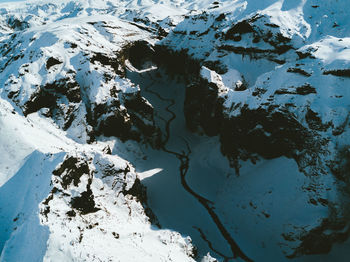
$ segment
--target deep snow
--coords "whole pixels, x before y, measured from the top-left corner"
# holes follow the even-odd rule
[[[165,123],[175,115],[170,124],[170,135],[165,148],[181,153],[191,149],[186,181],[194,191],[214,203],[215,211],[242,250],[255,261],[288,260],[285,256],[291,254],[300,243],[299,234],[318,226],[331,210],[324,200],[340,205],[344,193],[339,189],[342,184],[327,170],[313,176],[306,176],[294,160],[284,157],[267,160],[258,157],[255,164],[242,161],[239,177],[220,152],[220,140],[216,137],[211,138],[190,133],[185,127],[183,108],[185,84],[181,77],[173,79],[154,67],[138,73],[130,64],[127,80],[115,74],[111,67],[98,63],[90,63],[89,57],[97,51],[111,57],[126,43],[141,40],[165,45],[175,50],[187,49],[192,57],[209,61],[218,61],[227,67],[227,73],[221,74],[202,66],[202,78],[220,85],[221,97],[225,97],[226,113],[232,117],[239,116],[243,106],[254,109],[272,106],[277,109],[286,107],[301,124],[308,127],[306,112],[311,109],[328,128],[317,133],[323,139],[329,142],[323,149],[325,153],[319,162],[327,166],[340,150],[348,150],[350,144],[348,71],[349,63],[349,31],[347,11],[348,1],[324,2],[309,0],[221,1],[217,5],[210,0],[198,1],[192,0],[74,1],[66,0],[58,1],[44,0],[19,3],[4,3],[0,5],[0,42],[2,50],[0,80],[0,261],[21,261],[25,257],[32,261],[78,261],[99,259],[105,261],[192,261],[190,236],[199,249],[199,260],[209,252],[220,260],[232,256],[230,249],[203,205],[183,188],[180,177],[180,161],[175,155],[130,141],[122,142],[117,138],[98,137],[96,142],[87,145],[89,126],[85,118],[89,105],[110,101],[110,90],[116,86],[119,93],[130,94],[138,91],[151,102],[156,112],[156,123],[166,132]],[[93,174],[92,188],[101,209],[96,214],[80,215],[71,221],[67,216],[72,198],[84,192],[90,179],[85,173],[79,186],[72,186],[55,195],[50,204],[51,212],[46,221],[41,213],[43,199],[48,197],[53,185],[60,186],[51,173],[63,160],[66,154],[89,159]],[[81,87],[82,102],[75,104],[76,116],[69,130],[62,130],[64,120],[45,117],[46,109],[24,116],[22,108],[38,87],[69,76],[72,71]],[[264,34],[268,30],[291,39],[292,49],[276,57],[273,45],[263,41],[255,43],[252,35],[244,34],[238,42],[223,37],[237,20],[250,18],[258,12],[262,17],[253,24]],[[149,205],[165,229],[160,230],[150,224],[140,203],[130,196],[124,196],[121,185],[130,188],[138,175],[147,187]],[[342,261],[350,256],[347,243],[334,244],[331,253],[292,259],[296,261]],[[126,177],[120,179],[117,189],[109,178],[103,177],[103,170],[110,166],[123,169],[129,162],[135,164]],[[219,48],[256,48],[264,54],[243,55]],[[157,24],[170,34],[160,42],[156,36]],[[295,92],[296,88],[310,85],[312,93],[301,96]],[[46,66],[47,59],[53,56],[62,62],[49,70]],[[249,87],[243,91],[234,90],[234,85],[245,80]],[[112,157],[105,153],[106,146],[112,147]],[[227,16],[220,22],[215,19],[223,12]],[[57,104],[67,105],[67,99],[63,97]],[[18,93],[16,99],[9,99],[11,92]],[[275,57],[286,63],[281,65],[273,61]],[[113,234],[114,230],[120,232],[120,241]],[[16,19],[26,22],[17,27]],[[297,52],[308,56],[300,59]],[[105,79],[106,75],[112,76],[110,82]],[[315,192],[305,190],[316,187]]]

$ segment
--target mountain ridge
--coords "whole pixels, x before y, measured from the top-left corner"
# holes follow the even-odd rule
[[[346,0],[321,4],[317,1],[200,1],[60,1],[53,3],[47,0],[0,4],[0,149],[4,157],[0,164],[0,189],[2,230],[0,234],[1,261],[19,261],[28,255],[32,261],[213,261],[231,261],[238,255],[226,248],[224,239],[233,238],[246,255],[239,254],[240,259],[262,261],[271,259],[304,261],[341,259],[350,256],[342,248],[349,237],[349,131],[350,91],[346,89],[349,79],[349,35],[345,11],[347,6]],[[189,190],[207,199],[221,222],[198,227],[195,215],[185,213],[189,218],[176,225],[176,218],[167,218],[166,206],[182,217],[181,200],[189,197],[180,187],[180,172]],[[204,221],[210,221],[210,217],[197,200],[193,198],[193,209],[202,214]],[[36,250],[28,243],[33,235],[43,238]],[[168,176],[173,185],[155,184],[162,176]],[[217,233],[221,223],[230,238]],[[179,195],[174,203],[171,199],[172,186]],[[169,177],[179,172],[177,179]],[[165,203],[159,203],[163,193]]]

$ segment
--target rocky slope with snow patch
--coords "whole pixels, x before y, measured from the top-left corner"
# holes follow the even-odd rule
[[[0,163],[0,239],[1,261],[21,261],[25,256],[32,261],[181,261],[215,261],[214,256],[221,260],[270,261],[275,258],[299,261],[347,259],[350,255],[341,249],[349,236],[349,107],[349,34],[345,11],[348,5],[346,1],[326,3],[311,0],[289,1],[193,1],[189,0],[143,1],[74,1],[62,0],[55,3],[46,0],[0,4],[0,150],[3,157]],[[174,187],[184,187],[186,191],[175,197],[181,200],[191,195],[198,200],[193,208],[199,212],[203,206],[208,214],[202,220],[215,222],[201,229],[192,219],[185,227],[169,222],[172,229],[158,229],[167,226],[164,210],[154,197],[159,195],[150,175],[145,176],[149,181],[140,181],[142,174],[162,171],[164,165],[169,173],[178,172],[181,179]],[[172,205],[173,200],[165,205],[182,217],[181,204]],[[172,170],[174,161],[164,156],[164,163],[156,163],[166,153],[181,163]],[[219,137],[221,153],[210,147],[215,141]],[[188,234],[195,238],[199,247],[198,252]],[[177,77],[178,89],[171,89]],[[142,168],[150,166],[155,168],[147,171]]]
[[[346,22],[340,17],[327,16],[328,13],[334,14],[336,9],[343,7],[345,3],[340,1],[332,5],[317,5],[307,1],[299,1],[297,6],[285,1],[281,1],[270,6],[264,10],[245,15],[234,13],[204,13],[190,17],[178,25],[170,35],[160,43],[175,51],[187,50],[188,55],[200,61],[203,66],[199,73],[199,79],[188,88],[185,109],[187,120],[193,130],[202,129],[206,135],[220,135],[222,152],[231,159],[232,164],[239,173],[242,160],[251,159],[254,163],[257,156],[269,159],[284,156],[295,159],[301,171],[309,178],[305,190],[309,192],[309,204],[326,206],[329,210],[329,216],[320,220],[320,225],[309,233],[305,232],[295,237],[289,237],[290,241],[301,240],[303,244],[290,255],[322,253],[330,249],[333,241],[341,241],[348,236],[348,169],[345,165],[348,161],[349,142],[349,111],[348,72],[347,35],[339,24]],[[314,13],[324,13],[323,17],[314,17]],[[329,24],[329,28],[323,26],[324,22]],[[304,13],[311,14],[305,18]]]

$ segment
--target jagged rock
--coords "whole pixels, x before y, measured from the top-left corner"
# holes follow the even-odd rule
[[[223,100],[218,99],[218,87],[214,84],[210,84],[203,80],[200,80],[198,84],[192,84],[186,88],[186,93],[184,107],[184,112],[187,126],[190,130],[195,131],[200,127],[204,130],[205,134],[211,136],[219,134],[223,116],[220,107]]]
[[[115,99],[105,104],[98,104],[94,109],[93,118],[96,123],[95,127],[95,131],[98,135],[102,134],[106,136],[116,136],[123,140],[133,139],[139,141],[144,137],[153,140],[157,135],[157,129],[154,124],[153,115],[153,107],[138,93],[133,93],[123,97],[125,108],[121,107],[119,100]]]
[[[46,65],[46,69],[48,69],[48,71],[51,67],[62,63],[62,62],[55,58],[51,57],[47,60]]]
[[[61,186],[65,189],[67,189],[73,182],[73,185],[77,187],[79,185],[80,179],[84,174],[86,175],[90,175],[90,170],[87,162],[83,159],[70,156],[71,157],[67,157],[63,163],[57,169],[53,171],[53,175],[57,176],[61,178]]]
[[[71,200],[71,207],[77,210],[81,212],[80,213],[84,215],[87,214],[96,212],[101,209],[95,207],[95,203],[93,194],[90,188],[88,186],[87,191],[82,192],[80,196],[74,197]]]
[[[138,261],[140,257],[146,261],[192,261],[196,251],[190,240],[173,231],[153,229],[148,222],[158,223],[147,202],[146,190],[130,163],[118,158],[118,154],[132,158],[148,158],[139,153],[150,144],[181,160],[181,171],[192,167],[189,163],[190,147],[187,142],[187,163],[182,162],[186,152],[174,153],[160,142],[161,134],[154,121],[155,109],[142,95],[141,89],[126,77],[130,67],[141,76],[157,65],[172,76],[181,76],[187,83],[184,111],[188,129],[210,136],[219,136],[222,151],[229,159],[239,175],[240,165],[250,160],[254,165],[264,158],[273,163],[278,157],[292,161],[304,176],[295,177],[302,185],[299,189],[285,187],[305,198],[299,201],[305,205],[304,215],[314,220],[300,219],[300,225],[288,224],[290,229],[273,229],[286,231],[278,245],[289,250],[286,254],[294,257],[331,252],[333,244],[346,241],[349,236],[347,211],[349,206],[349,94],[346,88],[349,84],[348,31],[345,17],[348,3],[344,0],[316,5],[311,1],[253,2],[236,1],[160,1],[79,1],[53,3],[3,4],[0,10],[0,94],[0,119],[1,125],[0,148],[5,163],[0,163],[0,180],[1,258],[7,261],[18,261],[24,257],[31,261],[68,260],[119,260]],[[208,200],[223,220],[257,255],[262,253],[271,260],[270,253],[265,251],[262,234],[248,241],[239,231],[241,225],[230,224],[233,219],[225,215],[227,210]],[[251,217],[255,209],[262,229],[275,217],[269,210],[259,210],[259,205],[249,199],[248,203],[237,203],[242,206],[240,217]],[[203,157],[204,167],[219,165],[212,179],[219,180],[220,160]],[[272,190],[268,189],[258,198],[261,203],[267,204]],[[282,186],[286,175],[282,169],[278,187]],[[21,244],[35,242],[34,251]],[[219,252],[214,252],[224,260],[232,259]],[[246,178],[243,188],[255,183]],[[206,243],[212,250],[220,243]],[[208,254],[203,261],[217,261]],[[123,143],[130,138],[140,143]],[[212,187],[202,195],[210,197]],[[218,193],[231,190],[218,188]],[[227,174],[224,182],[231,181]]]
[[[29,26],[28,22],[24,21],[22,21],[19,19],[13,16],[10,16],[7,21],[8,24],[11,29],[18,30],[23,30],[29,28]]]
[[[141,203],[145,210],[145,212],[147,216],[150,220],[150,222],[160,228],[161,228],[161,226],[156,216],[148,205],[147,198],[147,193],[146,188],[141,182],[139,179],[136,179],[133,185],[129,190],[125,190],[123,193],[128,196],[128,194],[133,196]]]

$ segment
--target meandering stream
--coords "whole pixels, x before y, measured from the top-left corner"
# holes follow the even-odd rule
[[[177,169],[177,176],[180,178],[175,185],[171,183],[171,177],[170,170],[165,170],[161,175],[169,177],[168,187],[177,187],[181,186],[186,192],[181,193],[189,194],[192,199],[196,200],[197,204],[191,202],[193,206],[193,212],[199,205],[206,211],[200,210],[202,214],[206,212],[206,216],[202,216],[206,224],[200,223],[196,224],[197,219],[190,219],[197,214],[191,214],[187,220],[188,226],[191,226],[191,232],[178,230],[181,232],[189,234],[195,231],[194,243],[199,246],[200,252],[204,252],[204,248],[209,251],[217,257],[221,257],[226,262],[238,257],[246,261],[252,261],[241,249],[218,215],[215,210],[215,203],[209,198],[214,196],[210,194],[204,196],[206,192],[198,193],[198,189],[194,188],[195,183],[191,183],[187,182],[191,163],[192,146],[196,147],[201,141],[203,137],[190,133],[186,128],[183,113],[183,105],[185,89],[185,83],[180,79],[177,81],[168,77],[160,76],[158,72],[151,71],[140,73],[132,72],[129,77],[136,83],[140,84],[142,95],[148,99],[155,108],[155,116],[158,125],[162,127],[163,133],[161,152],[166,153],[170,157],[178,159],[175,167],[172,159],[172,169]],[[164,209],[162,205],[158,205],[157,197],[155,191],[159,190],[151,177],[143,181],[147,188],[151,207],[159,218],[161,225],[168,227],[173,225],[166,222],[168,219],[163,219],[164,211],[160,214],[159,209]],[[199,174],[193,174],[197,170],[192,166],[191,173],[191,177],[199,178],[203,170],[198,170]],[[206,179],[216,180],[220,180],[215,173],[211,173]],[[184,208],[177,210],[179,216],[188,209]],[[196,235],[200,237],[203,243],[198,243]],[[215,188],[215,184],[208,180],[207,183]],[[173,197],[188,201],[179,195]],[[169,202],[168,210],[172,208]],[[152,157],[152,159],[157,159],[157,157]],[[206,170],[212,172],[216,170]],[[171,172],[176,172],[175,170],[171,170]],[[219,237],[221,241],[217,241]]]

